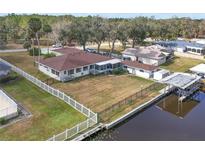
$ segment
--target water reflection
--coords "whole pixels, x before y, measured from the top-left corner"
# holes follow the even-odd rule
[[[173,95],[168,97],[164,100],[163,100],[156,104],[150,107],[144,111],[134,116],[125,122],[119,125],[111,130],[102,132],[96,135],[89,139],[90,140],[125,140],[129,141],[134,140],[141,140],[139,141],[146,140],[205,140],[205,123],[204,119],[205,115],[205,93],[199,92],[193,96],[193,100],[186,101],[181,104],[178,104],[177,97]]]
[[[180,102],[178,101],[178,97],[175,95],[171,95],[165,98],[156,105],[156,107],[157,107],[161,110],[168,112],[182,119],[190,112],[191,112],[192,109],[197,106],[199,102],[197,101],[192,100],[188,100],[184,102]]]

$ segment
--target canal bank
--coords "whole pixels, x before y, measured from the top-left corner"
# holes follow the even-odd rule
[[[99,140],[108,141],[112,140],[119,141],[130,141],[134,140],[138,141],[167,140],[205,140],[205,133],[203,133],[205,129],[205,124],[203,118],[205,115],[205,93],[201,92],[198,92],[189,99],[185,101],[181,104],[178,101],[178,97],[172,94],[156,103],[150,106],[146,110],[142,110],[131,117],[125,121],[112,128],[108,130],[102,131],[85,140]]]

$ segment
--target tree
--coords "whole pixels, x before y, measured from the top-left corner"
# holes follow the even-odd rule
[[[118,22],[110,21],[109,23],[109,27],[112,29],[108,32],[110,33],[108,34],[111,41],[111,44],[110,57],[114,51],[115,46],[115,42],[116,42],[118,38],[119,26]]]
[[[6,47],[7,41],[7,33],[6,26],[4,24],[0,24],[0,49],[4,49]]]
[[[16,41],[19,37],[19,35],[21,28],[20,26],[21,16],[17,15],[13,13],[12,14],[8,14],[8,16],[5,21],[6,26],[8,30],[8,35],[9,39],[13,40],[14,43],[16,43]]]
[[[147,29],[148,31],[147,22],[147,18],[143,17],[138,17],[140,18],[136,18],[131,21],[129,31],[128,33],[129,37],[132,41],[132,48],[136,47],[135,46],[135,44],[139,44],[142,43],[147,36]]]
[[[35,35],[38,45],[38,49],[40,50],[39,34],[39,30],[40,31],[42,27],[42,23],[40,19],[38,18],[31,18],[28,22],[29,29],[34,33],[35,33]],[[40,53],[39,51],[38,62],[40,59]]]
[[[123,47],[123,49],[126,49],[126,45],[128,41],[128,23],[124,21],[123,21],[119,23],[118,32],[118,38],[121,43]]]
[[[23,45],[24,48],[27,49],[28,52],[31,47],[31,41],[27,40],[26,40]]]
[[[74,22],[76,28],[75,31],[75,37],[79,44],[83,46],[83,50],[85,50],[86,43],[88,42],[91,36],[91,17],[83,17],[83,18],[79,20],[79,19]]]
[[[45,24],[44,26],[43,24],[43,31],[46,35],[47,39],[47,45],[48,49],[47,47],[48,53],[49,55],[49,39],[48,41],[49,37],[48,39],[48,34],[52,32],[52,28],[49,24]]]
[[[92,34],[92,41],[96,43],[97,45],[97,51],[99,52],[101,44],[105,39],[106,37],[106,30],[105,23],[103,18],[96,16],[98,17],[93,17],[92,22],[91,32]]]

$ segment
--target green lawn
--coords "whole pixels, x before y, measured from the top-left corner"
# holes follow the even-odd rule
[[[66,129],[66,128],[70,128],[86,119],[86,117],[77,111],[72,108],[68,105],[55,97],[45,92],[34,85],[25,79],[20,77],[19,79],[3,85],[1,85],[5,91],[6,91],[19,102],[28,110],[32,113],[33,116],[27,119],[22,120],[5,128],[0,129],[0,140],[45,140],[52,136],[52,135],[60,133]]]
[[[172,60],[174,61],[168,62],[166,63],[161,65],[160,67],[166,69],[167,69],[174,72],[184,72],[188,71],[191,67],[195,66],[201,63],[204,63],[205,61],[201,60],[194,59],[182,57],[176,57]]]

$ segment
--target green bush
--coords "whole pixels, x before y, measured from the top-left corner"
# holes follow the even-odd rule
[[[35,48],[31,48],[29,51],[29,55],[31,56],[35,55],[33,56],[39,56],[37,55],[41,54],[41,49],[40,49],[33,47]],[[39,52],[40,52],[40,53],[39,54]]]
[[[4,125],[9,121],[4,118],[0,118],[0,125]]]
[[[55,57],[57,56],[53,53],[48,53],[44,55],[44,59],[54,57]]]
[[[127,71],[122,68],[119,68],[112,71],[114,72],[111,72],[115,75],[121,75],[126,73]]]

